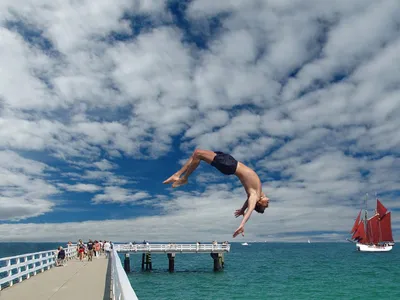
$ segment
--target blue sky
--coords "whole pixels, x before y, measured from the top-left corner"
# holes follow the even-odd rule
[[[88,1],[57,3],[41,0],[34,5],[23,0],[0,3],[0,155],[0,240],[24,241],[33,240],[47,241],[89,238],[118,240],[183,241],[232,240],[232,234],[241,221],[232,216],[247,197],[237,178],[224,176],[210,166],[202,164],[185,187],[174,189],[161,183],[180,167],[196,148],[227,152],[256,170],[263,183],[263,189],[271,199],[270,207],[264,215],[254,214],[246,226],[245,236],[237,240],[282,241],[344,241],[363,202],[365,193],[369,193],[368,207],[374,207],[376,192],[387,207],[394,212],[392,219],[395,239],[400,235],[399,203],[400,187],[400,134],[400,99],[398,61],[400,57],[399,23],[400,3],[390,0],[380,3],[368,0],[326,2],[311,0],[302,1],[254,0],[217,1],[201,0],[186,1],[146,0]]]

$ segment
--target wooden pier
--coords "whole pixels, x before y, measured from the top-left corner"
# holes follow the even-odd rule
[[[79,299],[92,300],[105,299],[134,300],[138,299],[126,274],[130,272],[129,254],[142,253],[142,267],[148,270],[152,269],[151,254],[165,254],[168,259],[169,272],[173,272],[175,258],[180,253],[209,253],[213,260],[213,267],[216,272],[224,268],[223,254],[230,251],[230,244],[139,244],[135,245],[129,244],[115,244],[107,259],[104,254],[90,261],[79,261],[76,257],[76,246],[69,247],[66,251],[68,260],[64,266],[55,267],[55,261],[54,250],[21,255],[5,258],[0,258],[0,300],[18,300],[22,299],[49,300]],[[122,266],[118,252],[124,253],[125,258]]]
[[[113,247],[118,252],[125,253],[124,266],[125,272],[130,273],[130,253],[142,253],[142,261],[141,266],[142,270],[152,270],[151,254],[167,254],[168,262],[168,268],[170,272],[173,272],[175,263],[176,254],[183,253],[210,253],[210,255],[213,260],[213,267],[214,271],[218,271],[224,269],[224,253],[230,252],[230,244],[147,244],[120,244]]]
[[[114,249],[118,252],[134,252],[157,253],[224,253],[230,251],[230,244],[147,244],[118,244],[114,245]]]
[[[0,300],[14,300],[31,299],[37,300],[46,299],[57,300],[84,299],[88,300],[103,299],[110,300],[110,286],[109,279],[108,260],[103,255],[98,259],[94,258],[93,261],[80,261],[76,259],[69,260],[64,267],[55,267],[31,277],[19,283],[0,291]]]

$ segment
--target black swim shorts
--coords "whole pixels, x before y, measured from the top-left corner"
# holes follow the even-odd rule
[[[226,175],[231,175],[235,173],[236,171],[237,166],[238,162],[231,155],[216,151],[216,155],[211,164],[213,166],[217,169],[222,173]]]

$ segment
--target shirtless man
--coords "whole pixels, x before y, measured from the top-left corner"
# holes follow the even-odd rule
[[[162,183],[167,184],[172,183],[172,187],[176,188],[185,184],[188,182],[188,178],[193,171],[197,168],[201,161],[204,161],[213,166],[225,175],[230,175],[235,174],[241,182],[247,194],[247,199],[241,208],[235,211],[235,217],[244,216],[242,222],[233,235],[233,238],[240,234],[244,235],[244,226],[250,217],[253,210],[255,210],[259,213],[264,213],[265,208],[267,208],[269,204],[269,199],[262,191],[261,181],[255,171],[234,159],[231,155],[220,152],[216,152],[205,150],[196,149],[192,155],[181,169]]]

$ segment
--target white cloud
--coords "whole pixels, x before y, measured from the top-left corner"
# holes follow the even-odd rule
[[[205,115],[203,119],[196,120],[197,122],[193,124],[191,124],[191,127],[185,132],[185,136],[189,138],[192,138],[197,136],[206,132],[212,131],[215,128],[223,126],[227,124],[229,120],[229,116],[228,112],[221,110],[218,110],[214,111],[210,111],[206,114]]]
[[[165,241],[194,241],[192,240],[212,241],[213,239],[234,241],[231,236],[234,231],[240,223],[240,219],[234,218],[233,213],[235,209],[240,207],[245,199],[244,189],[233,194],[227,185],[213,185],[203,194],[176,192],[175,196],[173,201],[160,201],[159,205],[165,210],[165,214],[160,216],[144,217],[128,220],[107,220],[100,222],[91,221],[82,223],[48,224],[41,225],[31,224],[22,224],[16,225],[19,229],[15,236],[15,240],[23,240],[28,238],[27,234],[36,229],[35,239],[42,240],[47,239],[56,240],[61,235],[67,239],[75,240],[76,236],[73,232],[80,230],[81,238],[104,238],[116,241],[127,241],[132,239],[131,228],[136,228],[134,240]],[[336,237],[327,240],[344,241],[347,233],[358,211],[354,208],[350,209],[346,206],[341,204],[336,204],[323,207],[315,207],[311,205],[301,205],[307,201],[303,198],[303,202],[293,206],[293,202],[274,202],[263,216],[255,213],[246,225],[245,240],[262,240],[275,241],[275,236],[294,234],[300,229],[305,232],[310,231],[308,238],[313,237],[311,232],[316,230],[315,223],[319,224],[317,231],[337,231],[342,232]],[[9,229],[9,225],[0,225],[0,236],[6,240],[4,233]],[[49,234],[46,230],[50,226],[54,226],[54,235]],[[93,228],[101,225],[101,232],[93,232]],[[305,242],[304,234],[299,238]],[[300,241],[298,239],[292,238],[293,241]],[[322,235],[318,232],[315,237]]]
[[[68,191],[77,192],[90,192],[90,193],[98,191],[102,189],[102,188],[96,185],[92,184],[83,184],[80,183],[76,184],[72,184],[74,185],[66,184],[58,184],[58,186]]]
[[[16,221],[24,219],[28,217],[32,217],[39,216],[46,213],[51,211],[54,205],[51,201],[40,199],[32,199],[28,197],[0,197],[0,220],[4,220],[8,221],[11,220]],[[13,237],[8,232],[9,238]],[[31,234],[35,234],[32,231]],[[30,237],[25,237],[28,239]]]
[[[260,158],[265,153],[275,144],[275,140],[273,138],[265,137],[261,137],[258,139],[253,139],[243,140],[241,144],[236,146],[233,151],[232,154],[235,158],[242,161],[247,162],[251,160]]]
[[[208,149],[212,149],[216,147],[220,147],[226,149],[231,145],[235,145],[242,141],[247,139],[249,135],[258,131],[260,124],[260,116],[252,113],[246,111],[236,116],[231,118],[230,123],[218,130],[211,132],[204,133],[193,140],[197,147]]]
[[[5,169],[9,170],[13,170],[15,171],[19,170],[25,173],[33,175],[40,175],[46,170],[52,170],[49,166],[43,163],[33,160],[27,159],[21,156],[14,152],[10,151],[0,151],[0,166]]]
[[[129,179],[119,175],[117,175],[109,171],[98,171],[86,170],[84,174],[80,177],[86,180],[93,180],[98,181],[98,180],[102,181],[105,185],[124,185],[130,183],[134,183],[135,181],[131,178]]]
[[[137,191],[139,192],[134,192],[130,190],[123,188],[115,186],[106,186],[103,194],[98,194],[93,197],[92,202],[97,204],[102,203],[132,203],[139,200],[145,199],[151,197],[147,192]]]
[[[105,159],[102,160],[94,163],[95,166],[99,168],[99,169],[103,171],[106,170],[112,169],[116,167],[115,164],[114,164],[109,161]]]
[[[36,48],[28,46],[21,36],[0,26],[0,34],[2,37],[2,41],[0,45],[0,54],[3,59],[0,61],[0,75],[2,79],[0,85],[0,89],[2,92],[2,99],[5,105],[9,107],[31,109],[36,108],[52,108],[56,103],[51,100],[51,92],[47,89],[45,85],[38,77],[39,74],[45,73],[46,68],[52,69],[52,60]],[[24,82],[24,88],[21,88],[21,82]]]
[[[12,151],[0,151],[0,220],[19,220],[31,217],[38,216],[51,211],[56,204],[49,199],[60,191],[46,178],[46,172],[52,168],[43,163],[23,157]]]

